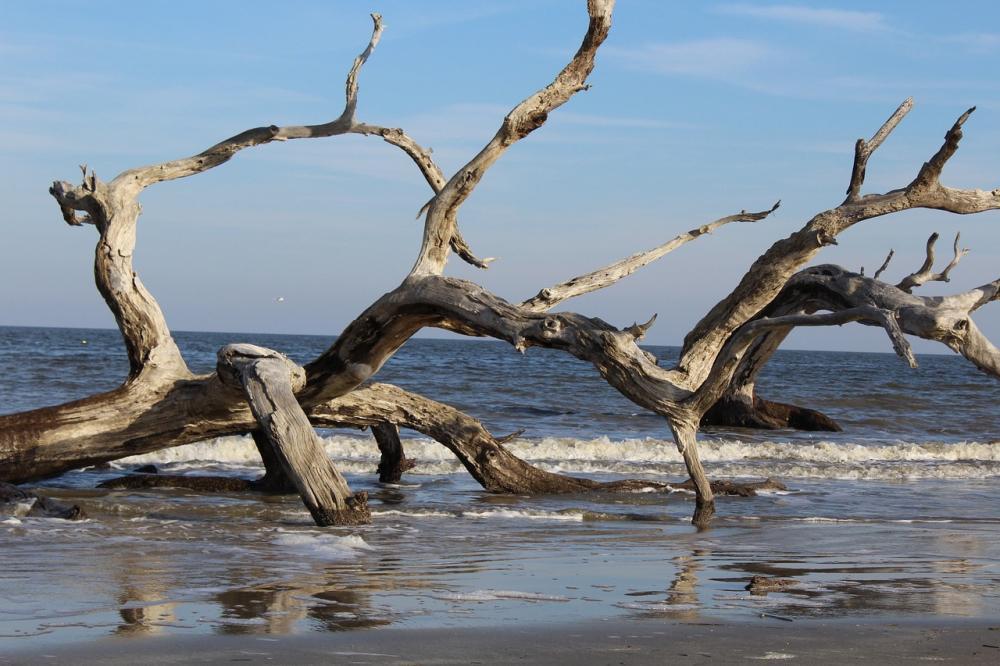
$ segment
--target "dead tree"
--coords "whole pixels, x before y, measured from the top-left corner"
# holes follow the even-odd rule
[[[762,221],[778,206],[759,213],[742,212],[708,223],[657,247],[545,289],[521,304],[510,302],[473,283],[443,275],[450,253],[484,269],[490,261],[476,257],[458,231],[458,212],[489,169],[510,147],[545,124],[550,114],[583,89],[610,28],[613,0],[588,0],[588,25],[580,48],[552,83],[515,106],[483,149],[447,179],[426,150],[401,130],[366,124],[355,119],[359,72],[379,40],[383,25],[376,14],[372,38],[347,75],[345,110],[333,121],[319,125],[258,127],[235,135],[194,156],[125,171],[106,183],[84,166],[82,184],[57,182],[50,188],[68,225],[94,225],[99,235],[95,256],[95,280],[121,331],[131,365],[120,388],[66,404],[0,417],[0,479],[19,484],[89,465],[223,435],[256,432],[270,470],[279,465],[294,482],[319,523],[365,521],[364,498],[353,496],[334,468],[316,460],[312,426],[397,426],[423,432],[451,450],[485,489],[496,492],[545,493],[633,488],[640,481],[605,484],[542,471],[515,457],[473,417],[392,386],[366,383],[411,336],[426,326],[505,341],[521,352],[534,346],[558,349],[590,363],[609,384],[640,406],[664,417],[686,465],[696,497],[695,524],[706,524],[714,512],[714,490],[699,460],[696,433],[709,410],[725,395],[747,402],[756,374],[792,328],[857,322],[884,328],[899,356],[915,364],[904,333],[942,342],[991,375],[1000,377],[1000,353],[974,325],[970,314],[1000,294],[1000,280],[951,297],[919,297],[909,292],[920,283],[949,276],[932,272],[932,260],[897,286],[834,266],[803,267],[854,223],[909,209],[926,207],[965,215],[1000,208],[1000,191],[960,190],[941,185],[940,172],[958,148],[970,108],[947,133],[942,146],[905,186],[882,194],[862,194],[867,161],[909,111],[913,103],[907,99],[868,141],[858,140],[846,200],[819,214],[756,259],[734,290],[707,313],[687,336],[677,365],[667,369],[637,344],[654,320],[620,329],[602,320],[551,308],[573,297],[607,287],[680,246],[729,223]],[[329,349],[302,369],[270,350],[227,347],[221,351],[218,373],[196,376],[190,372],[152,295],[145,289],[131,264],[142,191],[160,182],[192,176],[223,164],[243,149],[285,140],[327,137],[350,133],[376,136],[406,151],[435,193],[422,211],[425,231],[415,263],[398,287],[377,299],[348,326]],[[312,463],[324,469],[317,477]]]

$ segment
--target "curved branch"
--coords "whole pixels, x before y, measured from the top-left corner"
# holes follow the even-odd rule
[[[481,180],[485,173],[506,151],[509,147],[544,124],[549,113],[565,103],[576,93],[586,89],[585,81],[593,69],[598,48],[608,35],[614,0],[588,0],[589,24],[580,47],[572,59],[548,86],[524,100],[508,113],[493,139],[461,169],[453,175],[446,185],[432,200],[428,208],[422,244],[417,260],[410,272],[413,276],[440,274],[444,269],[456,228],[457,211]]]
[[[917,367],[916,359],[892,312],[870,305],[862,305],[838,311],[815,314],[803,313],[757,319],[748,323],[732,336],[717,357],[708,377],[687,402],[698,414],[704,414],[717,401],[731,381],[737,366],[752,343],[760,336],[768,332],[803,326],[812,327],[841,325],[852,322],[867,322],[879,325],[885,329],[897,354],[906,360],[911,367]]]
[[[832,265],[821,265],[804,270],[792,277],[786,287],[759,317],[742,328],[729,340],[725,355],[732,363],[734,353],[740,357],[737,365],[725,365],[721,353],[709,379],[698,391],[705,393],[698,405],[708,402],[721,384],[729,392],[735,384],[752,386],[753,377],[770,358],[791,329],[791,325],[777,326],[781,321],[795,323],[782,315],[796,311],[831,310],[829,315],[810,315],[814,317],[828,317],[827,321],[815,319],[819,323],[838,323],[832,315],[851,317],[861,309],[870,308],[885,315],[874,317],[859,317],[857,322],[886,327],[897,348],[905,354],[907,345],[901,332],[940,342],[964,356],[984,372],[1000,379],[1000,353],[978,329],[970,316],[972,312],[989,302],[1000,299],[1000,280],[957,295],[941,297],[918,297],[893,286]],[[749,335],[760,325],[769,329],[754,340],[741,353],[738,337]]]
[[[383,28],[381,15],[372,13],[373,33],[366,48],[355,60],[348,74],[345,86],[345,105],[340,117],[324,124],[281,127],[274,125],[249,129],[214,145],[198,154],[193,156],[128,170],[122,173],[111,182],[111,188],[121,188],[134,196],[151,184],[182,178],[209,170],[226,162],[243,149],[272,142],[294,139],[327,137],[347,133],[355,124],[354,116],[357,104],[358,86],[357,82],[358,74],[380,40]]]
[[[537,312],[544,312],[563,301],[604,288],[626,277],[639,269],[703,235],[711,233],[720,227],[733,222],[755,222],[765,219],[780,206],[780,199],[769,210],[749,214],[744,210],[739,213],[721,218],[679,235],[667,242],[648,251],[640,252],[597,270],[541,290],[532,298],[521,303],[521,307]]]

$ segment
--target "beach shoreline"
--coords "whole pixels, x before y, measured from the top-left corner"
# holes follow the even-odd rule
[[[798,621],[790,622],[764,617],[754,621],[667,622],[648,619],[487,628],[382,628],[357,631],[271,636],[178,636],[105,638],[51,648],[37,646],[0,653],[0,663],[150,664],[230,663],[311,664],[347,663],[358,664],[548,664],[561,663],[592,664],[736,664],[760,661],[818,664],[863,663],[908,664],[920,661],[939,661],[964,664],[995,664],[1000,657],[1000,617],[993,623],[983,620],[912,620],[859,622],[855,619]]]

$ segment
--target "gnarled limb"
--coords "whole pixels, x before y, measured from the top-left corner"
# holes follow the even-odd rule
[[[252,412],[286,476],[292,480],[317,525],[351,525],[371,522],[366,493],[353,494],[343,476],[333,467],[307,417],[294,397],[294,390],[305,382],[304,371],[281,354],[252,345],[241,344],[223,347],[219,352],[218,374],[223,383],[242,389]]]
[[[1000,188],[989,192],[948,188],[940,183],[941,170],[957,149],[962,135],[962,126],[974,109],[970,109],[961,116],[947,133],[943,145],[920,170],[916,178],[905,187],[882,194],[849,196],[840,206],[817,214],[800,230],[775,244],[754,262],[737,287],[711,310],[686,336],[678,367],[683,382],[692,389],[705,381],[726,341],[738,328],[749,321],[776,297],[790,277],[827,244],[835,244],[838,235],[858,222],[880,216],[913,208],[932,208],[960,214],[970,214],[1000,208]],[[905,102],[873,137],[871,150],[877,148],[908,111],[908,106]],[[863,179],[863,163],[857,181],[858,189]]]
[[[973,312],[987,303],[998,299],[1000,280],[960,294],[941,297],[918,297],[897,286],[893,286],[837,266],[823,265],[804,270],[791,278],[782,292],[761,316],[774,322],[790,312],[826,310],[842,315],[860,308],[873,308],[888,315],[881,317],[862,317],[856,320],[863,324],[898,327],[892,335],[897,338],[903,333],[941,342],[964,356],[984,372],[1000,379],[1000,352],[981,332],[970,317]],[[790,331],[792,326],[774,328],[758,336],[743,355],[720,402],[724,400],[738,387],[753,387],[753,379]],[[760,400],[748,392],[744,398]]]
[[[477,481],[489,492],[520,494],[567,494],[587,492],[635,492],[641,490],[668,491],[672,489],[696,490],[691,481],[666,483],[648,480],[630,479],[601,483],[589,479],[553,473],[538,468],[513,455],[502,445],[511,437],[495,438],[478,420],[451,407],[392,385],[374,383],[311,409],[310,418],[319,427],[354,427],[387,423],[417,431],[434,439],[452,451]],[[717,494],[751,496],[760,488],[776,488],[781,485],[772,479],[762,482],[735,483],[730,481],[711,482],[710,489]]]
[[[960,232],[956,234],[953,246],[954,250],[954,257],[941,273],[934,273],[933,268],[935,257],[935,244],[939,237],[935,231],[928,239],[926,247],[926,257],[924,262],[918,270],[905,277],[901,282],[897,284],[897,288],[907,293],[911,293],[914,288],[931,281],[950,282],[950,272],[969,251],[968,249],[959,249]]]

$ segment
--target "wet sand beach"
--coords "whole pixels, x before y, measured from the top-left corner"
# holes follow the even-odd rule
[[[13,652],[0,657],[0,663],[149,664],[245,663],[274,664],[561,664],[601,665],[636,664],[743,664],[753,663],[828,664],[861,663],[896,665],[919,663],[996,664],[1000,656],[1000,627],[986,623],[868,623],[819,621],[791,624],[762,618],[758,623],[684,623],[649,620],[603,622],[497,629],[460,629],[388,630],[262,638],[224,636],[138,639],[106,639],[83,646]]]

